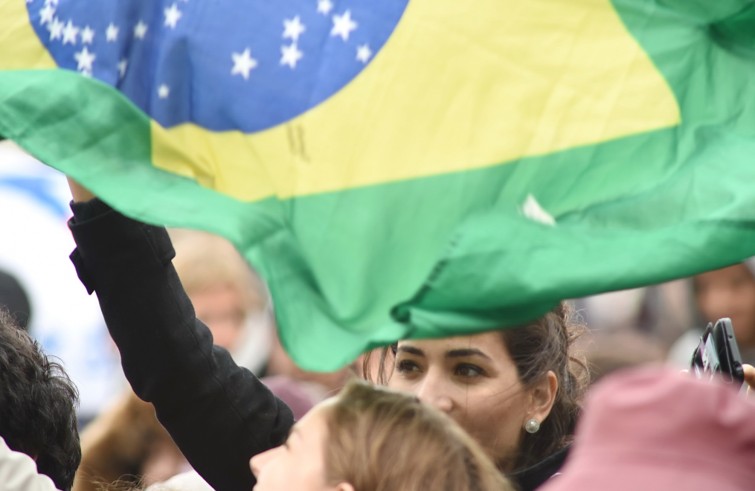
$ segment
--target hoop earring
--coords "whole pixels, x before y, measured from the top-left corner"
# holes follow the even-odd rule
[[[528,433],[533,434],[538,432],[540,428],[540,422],[533,418],[527,420],[524,426],[524,428]]]

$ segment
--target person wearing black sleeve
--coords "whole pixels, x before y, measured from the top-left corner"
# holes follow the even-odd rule
[[[256,482],[248,464],[251,457],[283,443],[294,421],[290,409],[278,399],[249,371],[236,365],[227,351],[214,345],[210,332],[197,318],[171,263],[174,252],[165,228],[147,225],[125,217],[72,183],[74,201],[71,205],[74,214],[68,224],[77,246],[71,256],[79,277],[90,293],[96,292],[108,329],[120,352],[125,375],[138,396],[154,404],[158,418],[174,439],[192,466],[217,490],[250,490]]]

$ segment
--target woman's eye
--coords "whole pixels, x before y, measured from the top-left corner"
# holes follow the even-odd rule
[[[455,374],[462,377],[468,378],[472,378],[481,376],[485,373],[483,369],[475,365],[467,364],[459,364],[455,369]]]
[[[408,374],[420,372],[420,367],[414,362],[410,360],[396,360],[396,370],[400,373]]]

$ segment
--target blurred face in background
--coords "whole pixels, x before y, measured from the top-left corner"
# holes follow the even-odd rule
[[[212,333],[215,344],[229,350],[236,348],[242,335],[249,310],[248,302],[243,292],[234,286],[220,283],[222,284],[211,285],[201,290],[188,292],[195,309],[197,318],[207,325]]]
[[[248,333],[248,324],[253,314],[267,311],[267,291],[263,282],[249,266],[244,259],[227,240],[209,233],[182,229],[173,229],[169,231],[176,253],[173,263],[183,286],[194,306],[197,318],[207,325],[213,335],[214,343],[233,352],[245,341],[245,336],[260,333]],[[267,340],[262,350],[266,353],[269,349],[269,338],[261,335],[261,340]]]
[[[694,289],[697,304],[706,321],[713,322],[722,317],[731,317],[738,344],[744,347],[755,348],[755,277],[744,263],[732,266],[694,276]]]

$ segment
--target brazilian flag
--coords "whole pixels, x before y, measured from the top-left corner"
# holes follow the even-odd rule
[[[120,211],[147,222],[203,229],[228,237],[263,275],[271,290],[284,346],[303,368],[325,370],[341,367],[363,350],[404,337],[448,336],[508,326],[536,317],[562,299],[659,282],[730,264],[755,254],[755,3],[751,0],[382,0],[374,3],[357,0],[1,0],[0,5],[0,132],[46,163],[76,178]]]

